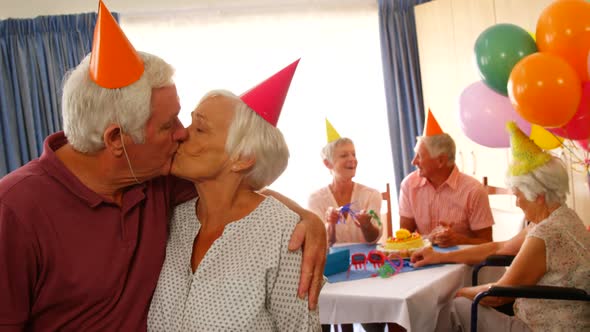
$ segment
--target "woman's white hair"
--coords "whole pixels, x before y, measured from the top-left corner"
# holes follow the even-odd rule
[[[279,129],[269,123],[255,112],[236,95],[226,90],[214,90],[205,95],[202,100],[213,95],[221,95],[232,99],[236,101],[234,110],[234,114],[228,132],[225,148],[230,158],[253,157],[255,161],[253,166],[245,175],[245,182],[255,190],[259,190],[273,183],[284,171],[288,165],[289,153],[288,147],[283,135]]]
[[[66,74],[63,88],[62,103],[62,115],[65,135],[70,143],[76,150],[86,153],[92,153],[104,148],[103,133],[109,124],[119,124],[122,130],[130,135],[136,143],[144,143],[145,126],[151,115],[151,101],[152,89],[173,85],[174,68],[157,56],[143,52],[138,52],[144,63],[144,72],[139,80],[126,87],[110,89],[99,86],[90,78],[89,71],[90,54],[88,54],[76,68]]]
[[[552,157],[550,161],[543,165],[526,174],[518,176],[513,176],[507,175],[506,180],[507,186],[518,189],[525,197],[529,201],[534,201],[539,195],[544,194],[546,203],[550,205],[555,203],[564,204],[569,190],[569,183],[567,171],[562,161],[556,157]]]
[[[445,133],[431,136],[423,136],[417,137],[418,141],[423,143],[427,150],[431,158],[435,158],[443,154],[447,156],[448,161],[447,166],[453,166],[455,163],[456,146],[454,141],[450,135]]]
[[[334,161],[334,153],[337,147],[343,144],[354,144],[352,140],[349,138],[343,137],[326,144],[322,149],[321,152],[321,156],[323,160],[326,160],[333,164]]]

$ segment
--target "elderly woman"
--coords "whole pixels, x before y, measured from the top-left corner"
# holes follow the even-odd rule
[[[324,219],[327,231],[329,245],[336,243],[375,243],[381,235],[381,229],[377,221],[369,213],[370,209],[379,215],[382,199],[379,191],[353,181],[358,163],[353,141],[348,138],[338,138],[329,143],[322,149],[321,154],[324,164],[330,171],[333,177],[332,183],[326,187],[322,188],[311,194],[308,200],[308,208]],[[354,217],[349,213],[341,213],[338,208],[350,203],[351,210],[357,212]]]
[[[291,252],[287,249],[289,239],[299,217],[276,199],[258,194],[258,190],[273,182],[286,169],[289,153],[285,141],[279,130],[256,113],[255,106],[247,105],[243,100],[226,91],[213,91],[206,95],[192,114],[188,140],[180,146],[172,167],[173,174],[194,182],[199,198],[178,206],[172,217],[165,261],[149,312],[148,331],[316,331],[320,329],[318,311],[309,311],[306,300],[297,297],[297,287],[300,271],[301,251]]]
[[[509,128],[512,133],[512,150],[514,158],[507,177],[507,183],[512,189],[516,197],[516,204],[524,211],[526,219],[533,224],[521,234],[508,242],[511,244],[499,248],[498,252],[509,251],[521,241],[522,244],[512,264],[501,279],[495,285],[503,286],[518,285],[540,285],[574,287],[590,291],[590,235],[575,212],[566,206],[565,202],[569,183],[566,169],[560,160],[544,152],[525,136],[514,123],[510,123]],[[505,315],[488,307],[501,305],[510,300],[502,298],[484,298],[479,309],[478,322],[478,331],[588,331],[590,327],[590,304],[586,302],[578,302],[519,298],[514,305],[515,317]],[[450,315],[441,315],[438,329],[442,331],[456,331],[465,330],[469,327],[471,301],[478,293],[487,289],[490,284],[460,289],[450,311]],[[428,252],[425,256],[431,264],[437,261],[461,261],[456,258],[468,252],[455,254],[455,259],[445,259],[444,254],[434,259]],[[484,245],[471,251],[475,254],[485,247],[493,248],[493,244]],[[417,253],[411,260],[421,261],[423,253]]]

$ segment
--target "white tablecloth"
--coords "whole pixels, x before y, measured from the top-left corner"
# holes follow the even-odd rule
[[[360,323],[379,322],[395,322],[404,327],[409,331],[434,331],[440,308],[454,297],[456,291],[461,287],[471,285],[471,267],[463,264],[447,264],[442,266],[399,274],[389,278],[373,278],[330,284],[326,284],[321,291],[319,300],[320,320],[322,324]]]

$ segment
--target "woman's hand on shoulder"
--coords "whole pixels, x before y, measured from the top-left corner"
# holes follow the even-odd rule
[[[326,259],[327,245],[327,241],[326,230],[323,222],[318,216],[308,210],[307,213],[302,214],[302,221],[296,226],[289,243],[289,250],[297,250],[301,248],[303,252],[303,259],[301,269],[301,274],[299,283],[298,296],[303,299],[308,294],[308,302],[310,310],[315,310],[323,281],[323,272]]]

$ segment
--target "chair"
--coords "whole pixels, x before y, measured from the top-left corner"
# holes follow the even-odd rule
[[[511,255],[492,255],[487,257],[484,261],[474,266],[472,274],[472,286],[475,286],[479,284],[478,275],[481,269],[488,266],[493,267],[505,267],[510,266],[515,256]],[[510,316],[514,316],[513,305],[514,301],[510,302],[495,308],[498,311]]]
[[[546,299],[561,300],[590,301],[590,295],[585,291],[581,289],[568,287],[544,286],[536,286],[493,286],[487,290],[479,293],[475,297],[471,307],[471,332],[477,332],[477,326],[478,304],[484,297],[489,296],[517,298],[527,298]],[[483,267],[490,266],[509,266],[512,262],[515,256],[505,255],[491,255],[486,260],[474,267],[472,278],[472,285],[478,285],[478,273]]]
[[[519,298],[551,299],[554,300],[569,300],[590,302],[590,295],[582,289],[569,287],[543,286],[534,286],[513,286],[509,287],[501,286],[494,286],[486,291],[478,293],[474,299],[471,309],[471,332],[477,332],[477,324],[478,304],[484,297],[489,296]]]
[[[391,200],[390,185],[389,183],[386,183],[386,191],[381,193],[382,199],[386,201],[387,209],[386,219],[387,227],[387,231],[386,233],[388,238],[392,237],[392,215]]]
[[[474,266],[472,274],[472,285],[475,286],[479,284],[478,275],[481,269],[487,266],[510,266],[515,256],[511,255],[490,255],[483,261],[475,266]]]

